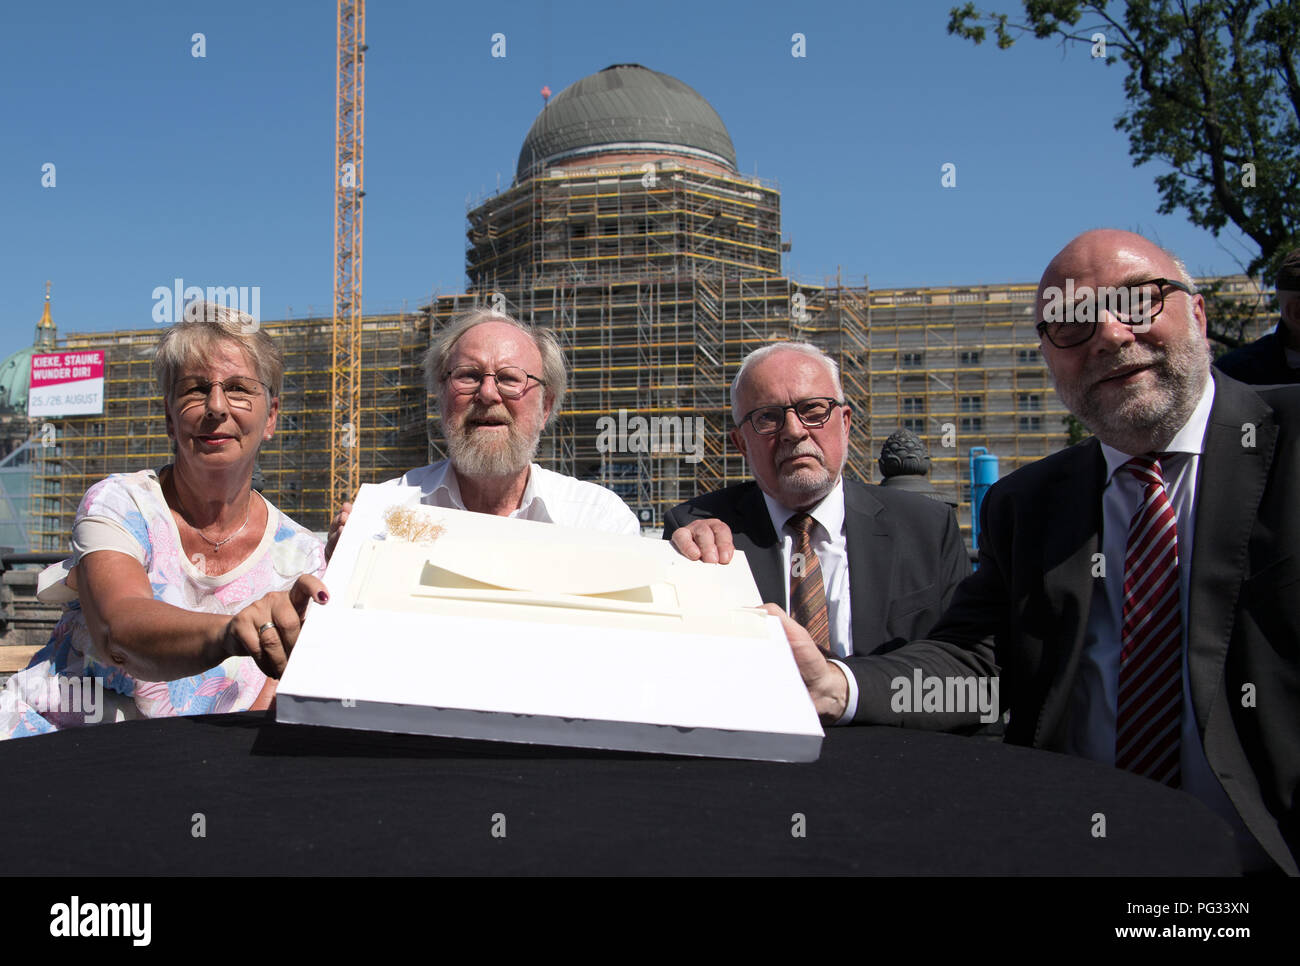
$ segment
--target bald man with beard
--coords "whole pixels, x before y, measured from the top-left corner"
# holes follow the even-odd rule
[[[1245,870],[1296,875],[1300,836],[1300,512],[1300,387],[1252,388],[1210,369],[1204,302],[1181,262],[1140,235],[1098,229],[1076,237],[1049,263],[1038,289],[1041,348],[1058,396],[1096,436],[1016,471],[992,486],[982,505],[979,569],[958,587],[952,603],[926,638],[887,654],[847,659],[858,689],[854,722],[951,730],[974,720],[969,709],[917,710],[892,699],[917,670],[945,681],[998,676],[1008,742],[1086,757],[1182,789],[1218,812],[1234,830]],[[849,699],[840,668],[828,664],[803,628],[784,618],[797,661],[818,711],[833,718]]]

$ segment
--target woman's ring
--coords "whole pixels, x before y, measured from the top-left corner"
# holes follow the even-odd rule
[[[275,624],[274,621],[269,621],[257,627],[257,632],[260,637],[262,632],[269,628],[275,628]]]

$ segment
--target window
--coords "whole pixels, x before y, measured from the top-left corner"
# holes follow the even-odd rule
[[[901,356],[901,363],[902,367],[917,368],[923,366],[923,358],[924,354],[921,352],[904,352]]]
[[[916,434],[920,435],[925,433],[925,420],[921,418],[904,418],[901,422],[903,428]]]
[[[981,350],[961,350],[959,353],[959,363],[962,365],[978,365],[981,361]]]
[[[923,413],[925,410],[925,397],[917,396],[903,397],[901,401],[901,413]]]
[[[1024,410],[1041,410],[1041,395],[1034,393],[1020,393],[1017,398],[1018,400],[1018,408]]]
[[[960,421],[960,431],[965,432],[983,432],[983,422],[982,417],[963,417]]]
[[[961,412],[983,412],[983,399],[979,396],[972,396],[969,395],[960,397],[959,406]]]
[[[1039,355],[1038,350],[1021,348],[1016,350],[1016,360],[1018,364],[1025,365],[1035,365],[1039,363]]]
[[[1021,432],[1041,432],[1042,428],[1042,421],[1041,417],[1035,416],[1021,416],[1019,419],[1019,428]]]

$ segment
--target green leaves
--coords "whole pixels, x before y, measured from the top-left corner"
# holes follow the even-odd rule
[[[1067,0],[1023,0],[1024,24],[1010,23],[1008,14],[980,11],[972,1],[951,10],[947,32],[981,44],[991,27],[1003,50],[1025,33],[1040,39],[1056,38],[1065,46],[1090,45],[1093,33],[1105,33],[1108,64],[1122,60],[1128,72],[1123,85],[1130,108],[1116,120],[1116,128],[1127,134],[1134,167],[1153,162],[1166,168],[1155,176],[1162,214],[1184,211],[1191,222],[1216,234],[1232,223],[1259,248],[1246,271],[1263,274],[1268,283],[1285,252],[1300,245],[1300,6],[1286,0],[1138,0],[1116,3]]]

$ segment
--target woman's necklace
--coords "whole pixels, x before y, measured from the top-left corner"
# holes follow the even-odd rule
[[[252,500],[250,494],[248,513],[244,522],[239,528],[225,538],[219,541],[214,541],[209,538],[199,528],[194,528],[196,533],[203,539],[212,546],[214,553],[219,553],[221,547],[236,537],[247,525],[251,517]]]

